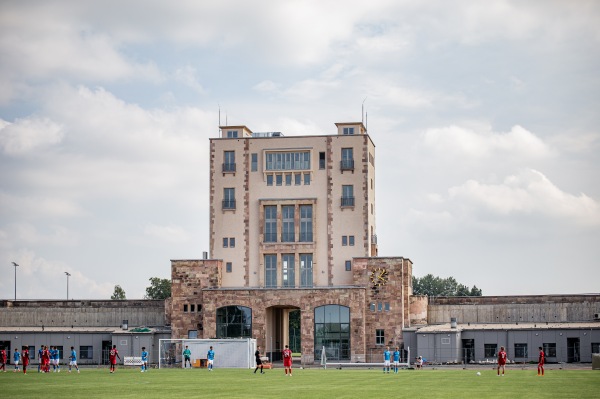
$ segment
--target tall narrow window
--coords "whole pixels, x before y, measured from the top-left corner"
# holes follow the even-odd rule
[[[258,154],[256,153],[252,153],[251,156],[251,171],[257,171],[258,167]]]
[[[276,184],[277,186],[281,186],[282,185],[283,177],[281,174],[278,174],[275,176],[276,180]]]
[[[304,173],[304,185],[310,185],[311,180],[311,176],[310,173]]]
[[[277,287],[277,255],[264,255],[265,271],[265,287]]]
[[[294,218],[294,205],[290,206],[282,206],[282,242],[295,242],[295,236],[294,229],[295,231]]]
[[[353,148],[342,148],[342,154],[341,152],[342,157],[341,164],[341,170],[354,170]]]
[[[223,238],[223,248],[228,248],[229,240],[228,238]]]
[[[348,236],[342,236],[342,246],[347,246],[348,244]]]
[[[272,174],[268,174],[267,177],[267,186],[272,186],[273,184],[273,176]]]
[[[232,271],[232,262],[226,262],[226,271],[227,273],[231,273]],[[194,306],[193,304],[192,306]],[[193,309],[192,310],[193,312]]]
[[[295,181],[295,185],[301,185],[302,179],[302,174],[298,173],[297,172],[294,176]]]
[[[235,197],[235,188],[224,188],[223,207],[223,209],[234,209],[236,208]]]
[[[270,205],[264,207],[264,242],[277,242],[277,206]]]
[[[229,239],[229,247],[231,248],[235,248],[235,238],[233,237]]]
[[[319,152],[319,169],[325,169],[325,152]]]
[[[223,172],[235,172],[236,170],[235,157],[235,152],[233,151],[225,151],[224,154]]]
[[[342,193],[341,206],[345,207],[346,206],[354,206],[354,202],[353,185],[343,185],[342,188]]]
[[[354,246],[355,244],[355,236],[354,237],[353,235],[348,237],[349,239],[349,244],[350,246]]]
[[[300,205],[300,242],[312,242],[313,238],[312,205]]]
[[[295,287],[295,259],[294,254],[282,254],[282,287]]]
[[[385,343],[385,333],[383,329],[376,329],[376,345],[384,345]]]
[[[288,187],[289,186],[292,184],[292,175],[291,173],[287,173],[285,176],[285,183]]]
[[[313,287],[313,258],[312,254],[300,254],[300,267],[301,279],[300,283],[301,287]]]
[[[350,260],[346,260],[345,263],[345,270],[347,271],[351,271],[351,262]]]

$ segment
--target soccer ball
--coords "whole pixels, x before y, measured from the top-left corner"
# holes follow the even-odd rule
[[[476,374],[477,376],[481,376],[481,372],[477,372]]]

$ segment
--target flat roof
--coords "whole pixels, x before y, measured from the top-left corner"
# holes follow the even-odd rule
[[[486,330],[490,331],[499,330],[546,330],[569,329],[600,329],[600,322],[540,322],[528,322],[524,323],[520,322],[518,323],[479,323],[457,324],[456,328],[452,328],[450,323],[431,325],[416,328],[417,333],[433,333],[446,332],[469,331],[477,331]],[[411,328],[412,331],[416,330]]]

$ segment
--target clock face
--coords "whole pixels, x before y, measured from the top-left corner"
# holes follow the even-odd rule
[[[387,283],[389,278],[388,273],[388,272],[385,268],[379,267],[375,269],[374,269],[371,274],[370,276],[370,280],[373,287],[378,287],[383,286]]]

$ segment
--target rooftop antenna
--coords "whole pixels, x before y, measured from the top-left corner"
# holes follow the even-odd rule
[[[365,129],[368,133],[368,112],[366,112],[365,115]]]
[[[221,115],[220,104],[218,104],[218,120],[219,136],[221,136]]]
[[[361,116],[362,120],[360,121],[364,124],[365,123],[365,119],[364,104],[367,98],[368,97],[365,97],[362,103],[361,110]]]

